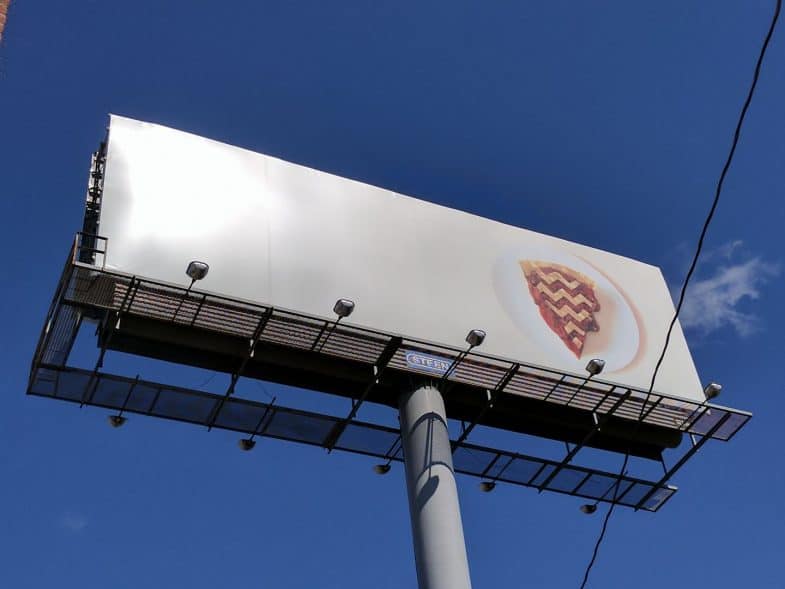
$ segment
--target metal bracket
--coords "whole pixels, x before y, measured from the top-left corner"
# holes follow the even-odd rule
[[[269,427],[275,414],[275,410],[274,406],[276,401],[276,397],[273,397],[270,403],[266,408],[256,425],[249,439],[253,440],[254,436],[263,436]],[[265,420],[269,414],[270,418],[265,422]]]
[[[547,402],[551,396],[565,380],[566,379],[566,375],[562,375],[560,378],[553,386],[545,396],[542,400],[543,402]]]
[[[465,428],[459,437],[452,445],[453,454],[461,443],[467,439],[469,435],[478,423],[493,406],[497,399],[503,392],[505,388],[519,370],[520,365],[516,363],[511,366],[489,394],[488,401],[468,427]]]
[[[272,315],[273,310],[270,306],[261,316],[250,340],[248,352],[244,358],[236,371],[231,374],[230,383],[224,395],[216,406],[207,422],[208,431],[210,431],[214,425],[221,410],[230,396],[233,394],[237,383],[248,363],[253,358],[257,343],[264,329]]]
[[[333,322],[325,321],[322,327],[314,340],[310,350],[311,351],[321,352],[329,339],[335,331],[341,321],[344,317],[339,315],[338,319]],[[327,333],[323,340],[321,340],[322,336],[325,332],[326,330]]]
[[[632,391],[629,390],[617,400],[607,413],[604,414],[601,418],[597,419],[595,427],[569,452],[559,464],[538,487],[538,490],[541,491],[549,484],[586,444],[595,436],[613,415],[616,410],[620,406],[630,397]]]
[[[444,397],[452,387],[455,384],[450,382],[448,386],[444,386],[448,381],[448,379],[468,355],[475,346],[471,345],[466,349],[461,351],[453,360],[445,372],[441,377],[436,386]]]
[[[322,344],[319,348],[319,350],[316,349],[320,342],[322,337],[329,326],[331,322],[325,321],[313,342],[309,351],[320,351],[321,349],[329,338],[332,332],[335,328],[334,325],[330,331]],[[336,326],[340,319],[340,318],[335,323]]]
[[[713,436],[724,424],[731,416],[731,413],[726,413],[713,427],[679,459],[670,470],[666,472],[663,476],[647,494],[639,501],[635,507],[636,511],[641,508],[650,497],[659,489],[668,482],[673,475]]]
[[[91,402],[99,382],[98,375],[100,369],[103,365],[104,358],[108,347],[115,332],[119,329],[121,320],[123,313],[130,309],[137,291],[141,282],[134,275],[119,307],[114,327],[109,327],[109,332],[102,345],[92,373],[80,402],[80,408],[86,404]],[[108,322],[111,313],[107,311],[104,319]]]
[[[120,409],[118,414],[120,415],[124,412],[131,397],[133,392],[137,386],[140,378],[140,374],[137,374],[133,382],[129,388],[129,390]]]
[[[348,425],[358,412],[360,407],[367,398],[371,391],[380,381],[382,375],[388,366],[395,354],[402,344],[402,338],[398,337],[393,337],[389,341],[384,349],[374,364],[374,377],[367,385],[358,399],[352,403],[352,408],[347,416],[342,420],[336,423],[328,434],[325,439],[324,447],[331,452]]]

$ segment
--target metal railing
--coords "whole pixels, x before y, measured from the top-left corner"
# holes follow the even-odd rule
[[[273,343],[301,350],[311,350],[328,325],[331,336],[322,341],[318,353],[372,365],[393,338],[399,336],[328,319],[200,291],[74,262],[72,276],[63,300],[68,304],[106,310],[179,324],[220,334]],[[461,359],[446,380],[490,391],[512,370],[501,394],[518,396],[602,415],[615,406],[614,416],[631,422],[641,419],[646,424],[704,436],[726,413],[731,416],[711,437],[728,441],[752,415],[735,409],[695,402],[657,392],[648,395],[646,391],[596,379],[587,382],[586,377],[530,364],[506,360],[478,353],[403,336],[401,345],[389,362],[389,367],[404,372],[421,373],[406,361],[406,352],[416,351],[441,357],[450,362]],[[262,334],[254,335],[262,317],[268,317]]]
[[[615,499],[607,493],[621,477],[615,503],[655,512],[677,490],[667,483],[675,473],[707,440],[729,441],[752,416],[747,412],[683,399],[657,392],[653,393],[587,377],[353,325],[319,317],[105,269],[107,239],[79,234],[74,242],[51,305],[34,355],[28,388],[30,394],[189,422],[206,426],[295,441],[380,457],[386,460],[401,460],[397,429],[357,421],[357,410],[388,369],[415,375],[423,374],[405,359],[413,351],[443,358],[451,367],[443,382],[446,390],[460,383],[487,393],[487,402],[474,419],[452,443],[456,472],[609,502]],[[247,352],[238,357],[229,388],[220,395],[103,373],[100,369],[112,335],[122,327],[123,318],[132,316],[161,321],[248,341]],[[351,411],[344,418],[306,412],[235,398],[234,386],[260,342],[367,365],[372,375],[362,393],[353,399]],[[505,396],[521,397],[556,407],[573,408],[594,416],[595,427],[560,460],[548,460],[468,443],[469,436],[495,402]],[[573,459],[611,417],[688,434],[692,445],[657,482],[573,464]],[[83,315],[110,322],[96,365],[91,371],[67,366],[67,361]],[[83,263],[85,251],[90,253],[93,264]]]

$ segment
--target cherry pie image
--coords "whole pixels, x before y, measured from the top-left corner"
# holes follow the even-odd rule
[[[594,315],[601,308],[595,292],[596,286],[592,280],[576,270],[560,264],[530,260],[520,260],[519,264],[524,274],[529,290],[542,318],[548,326],[577,358],[580,358],[586,340],[590,332],[597,332],[601,329]]]

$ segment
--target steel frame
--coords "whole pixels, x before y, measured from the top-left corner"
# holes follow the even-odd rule
[[[397,430],[356,420],[358,412],[388,370],[423,375],[405,362],[405,351],[432,352],[453,361],[439,382],[445,395],[458,382],[484,391],[487,399],[474,418],[451,443],[457,471],[476,476],[648,510],[655,511],[677,490],[667,482],[708,440],[728,441],[750,419],[750,413],[706,403],[694,403],[658,392],[651,393],[600,380],[485,355],[473,349],[461,349],[367,329],[350,324],[214,294],[146,278],[106,270],[98,260],[105,258],[106,239],[78,234],[51,304],[34,357],[28,387],[29,394],[56,397],[43,391],[62,386],[62,379],[88,377],[80,386],[78,398],[65,398],[80,403],[198,423],[210,430],[216,427],[246,432],[252,436],[276,437],[369,455],[390,461],[402,459]],[[136,379],[123,398],[108,404],[100,387],[109,382],[126,382],[126,377],[101,373],[102,363],[113,336],[120,330],[125,316],[152,318],[204,330],[248,338],[248,346],[230,377],[230,384],[222,395],[209,395],[210,410],[202,419],[161,414],[156,407],[162,394],[203,400],[206,393]],[[326,358],[346,358],[369,366],[369,378],[345,417],[333,417],[235,398],[236,386],[261,341],[304,350]],[[505,395],[523,396],[547,404],[580,409],[593,414],[595,426],[558,461],[469,444],[468,439],[497,401]],[[611,418],[666,427],[689,435],[693,446],[656,482],[572,464],[574,459]],[[68,366],[66,361],[81,319],[73,319],[85,315],[102,318],[102,337],[98,359],[90,372]],[[269,430],[278,415],[301,416],[304,423],[329,424],[329,430],[317,440],[304,440]],[[383,451],[345,441],[347,431],[394,433]],[[226,427],[226,410],[241,407],[265,408],[252,427]],[[155,397],[143,411],[133,405],[142,382],[147,390],[156,390]],[[465,466],[472,452],[492,457],[479,468]],[[613,481],[612,487],[586,491],[594,480]],[[564,474],[581,477],[566,490],[560,480]],[[627,486],[613,498],[607,498],[608,490],[621,481]],[[523,478],[509,469],[534,468]]]

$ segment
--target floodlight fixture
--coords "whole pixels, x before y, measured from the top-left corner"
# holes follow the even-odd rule
[[[337,321],[328,329],[328,323],[326,323],[316,338],[311,349],[320,352],[324,347],[340,321],[353,313],[356,304],[350,299],[339,298],[334,304],[333,311],[338,317]],[[324,338],[322,339],[323,334]]]
[[[439,382],[440,384],[446,382],[448,378],[458,366],[467,356],[472,349],[482,344],[486,336],[485,331],[478,329],[471,329],[468,333],[464,340],[469,344],[469,347],[461,352],[451,363],[448,368],[443,374]]]
[[[496,483],[492,481],[483,481],[479,483],[479,487],[481,491],[487,493],[491,492],[495,489],[496,485]]]
[[[355,307],[355,303],[348,299],[344,299],[342,298],[337,300],[334,306],[333,310],[336,315],[341,319],[349,316],[353,311]]]
[[[486,336],[486,332],[482,330],[476,329],[472,329],[466,336],[465,340],[471,347],[475,347],[480,346],[483,342]]]
[[[603,371],[605,364],[605,360],[595,358],[590,360],[586,366],[586,370],[591,376],[595,376],[599,374]]]
[[[249,438],[245,438],[238,440],[238,445],[242,451],[250,451],[255,447],[256,443],[253,439]]]
[[[172,317],[172,321],[176,320],[185,299],[196,281],[201,280],[207,276],[209,269],[209,265],[204,262],[193,260],[187,265],[186,272],[187,276],[191,278],[191,282],[188,287],[184,295],[179,302]]]
[[[388,463],[384,464],[380,464],[374,465],[373,469],[376,474],[383,475],[387,474],[391,469],[391,465]]]
[[[597,503],[592,503],[594,504],[584,504],[580,506],[580,511],[587,515],[590,515],[596,512],[597,508]]]
[[[193,282],[204,279],[207,275],[209,270],[209,265],[204,262],[194,260],[189,263],[185,273],[191,278]]]
[[[716,398],[721,393],[722,389],[722,385],[712,382],[704,388],[704,394],[707,401]]]
[[[109,415],[108,420],[109,424],[114,428],[118,428],[125,424],[128,418],[126,418],[118,414],[119,415]]]

